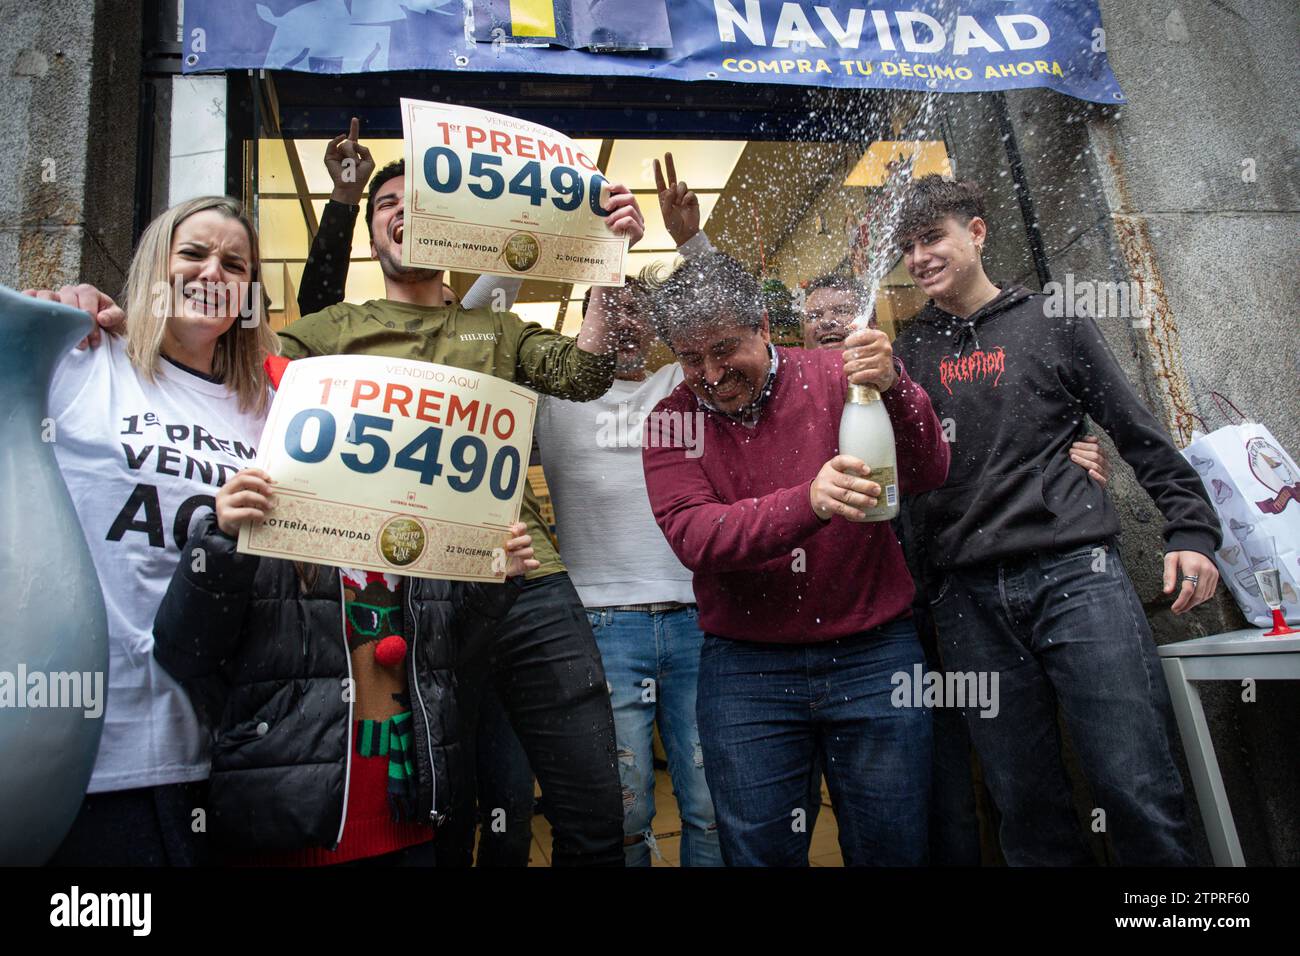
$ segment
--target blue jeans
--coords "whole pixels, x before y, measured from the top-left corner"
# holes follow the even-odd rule
[[[654,840],[651,825],[655,813],[652,727],[657,720],[682,823],[681,866],[722,866],[714,812],[706,780],[696,717],[697,684],[702,636],[694,606],[665,611],[633,611],[589,607],[588,614],[600,651],[611,695],[624,809],[624,835],[644,838],[624,847],[626,866],[650,866]]]
[[[1096,804],[1091,825],[1108,835],[1117,862],[1123,865],[1192,865],[1183,785],[1169,747],[1173,713],[1146,616],[1114,546],[1100,544],[947,572],[932,591],[932,608],[946,670],[998,675],[997,716],[983,717],[968,707],[965,717],[991,793],[1002,817],[999,841],[1010,865],[1089,865],[1093,863],[1071,800],[1057,723],[1058,706]]]
[[[930,814],[929,819],[929,862],[931,866],[978,866],[981,862],[981,850],[970,737],[963,715],[954,708],[940,707],[933,710],[933,739]],[[924,608],[914,607],[914,621],[920,638],[928,671],[941,672],[943,668],[939,654],[933,621],[927,604]]]
[[[815,758],[820,757],[839,828],[839,842],[846,865],[924,865],[927,855],[927,822],[931,765],[931,713],[923,708],[892,705],[893,676],[923,662],[923,654],[910,619],[899,619],[868,632],[818,644],[799,645],[756,643],[706,635],[700,663],[698,715],[706,772],[718,819],[723,858],[729,866],[807,866],[809,782]]]

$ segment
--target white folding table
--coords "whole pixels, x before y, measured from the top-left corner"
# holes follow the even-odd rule
[[[1230,681],[1300,679],[1300,635],[1266,638],[1263,629],[1251,628],[1160,646],[1158,651],[1172,699],[1172,703],[1215,864],[1219,866],[1245,866],[1244,859],[1202,705],[1195,681],[1222,680]]]

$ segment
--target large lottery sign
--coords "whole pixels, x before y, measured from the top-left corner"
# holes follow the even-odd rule
[[[403,265],[598,285],[623,285],[627,237],[614,237],[604,226],[607,181],[593,160],[570,139],[544,126],[483,110],[403,98],[402,107],[406,169],[402,258]]]
[[[507,526],[518,520],[535,415],[536,393],[488,375],[430,363],[370,356],[327,356],[294,361],[286,368],[261,439],[257,464],[275,481],[275,504],[263,523],[241,528],[239,551],[311,562],[428,577],[481,581],[504,580]]]

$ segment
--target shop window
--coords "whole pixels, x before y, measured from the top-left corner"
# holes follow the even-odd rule
[[[651,267],[670,271],[678,257],[659,214],[652,162],[672,152],[678,174],[700,198],[702,225],[717,248],[747,264],[781,295],[788,308],[773,308],[774,336],[784,344],[799,345],[799,288],[815,277],[835,271],[864,273],[869,263],[863,249],[871,238],[868,224],[892,167],[907,161],[915,176],[929,172],[952,173],[943,141],[880,141],[870,144],[724,139],[657,139],[628,137],[580,141],[588,154],[601,157],[606,176],[633,189],[646,215],[647,233],[626,259],[629,276]],[[309,202],[318,222],[332,186],[322,160],[328,139],[264,139],[259,142],[257,212],[273,321],[278,328],[297,315],[294,305],[311,239],[302,203]],[[514,309],[522,318],[572,335],[579,331],[585,286],[563,283],[526,281]],[[899,262],[889,264],[876,304],[878,323],[891,335],[925,303]],[[382,273],[371,257],[364,216],[357,217],[345,294],[349,302],[383,297]],[[401,157],[400,138],[364,138],[379,166]],[[448,283],[459,296],[466,292],[476,276],[452,273]],[[298,193],[288,151],[295,150],[306,192]],[[656,365],[670,360],[665,349],[652,356]]]

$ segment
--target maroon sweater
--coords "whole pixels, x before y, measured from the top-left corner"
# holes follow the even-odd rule
[[[703,414],[702,454],[691,458],[682,447],[652,447],[643,440],[643,462],[652,512],[674,553],[691,572],[703,631],[735,639],[777,643],[818,643],[864,631],[909,614],[915,590],[890,522],[854,523],[837,516],[824,523],[812,510],[808,488],[823,465],[838,453],[838,431],[847,385],[840,351],[779,348],[779,365],[772,392],[754,429],[702,407],[684,382],[656,406],[656,413]],[[900,493],[914,494],[938,487],[946,480],[950,454],[928,396],[902,369],[898,382],[883,396],[896,436]]]

